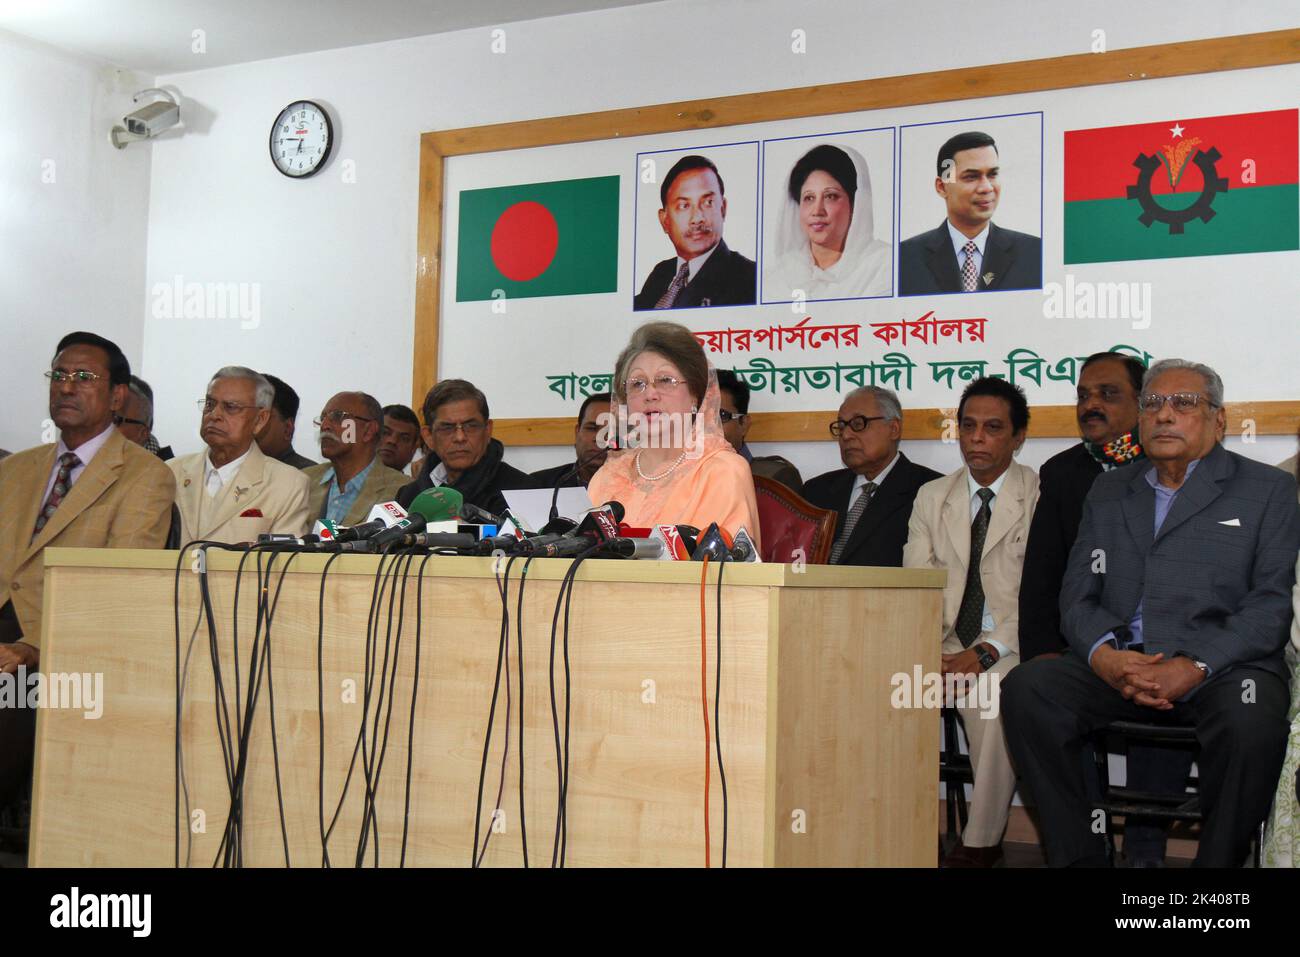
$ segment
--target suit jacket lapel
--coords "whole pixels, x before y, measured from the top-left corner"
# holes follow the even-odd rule
[[[1142,555],[1148,554],[1153,543],[1154,509],[1154,493],[1144,477],[1149,467],[1149,462],[1146,467],[1141,467],[1135,470],[1136,474],[1129,480],[1128,493],[1122,501],[1121,506],[1130,534],[1136,543]]]
[[[347,518],[347,524],[351,525],[360,524],[368,513],[371,505],[379,500],[378,488],[382,475],[383,463],[377,458],[372,461],[370,471],[349,511]]]
[[[720,275],[726,258],[730,253],[724,240],[721,239],[707,260],[679,296],[676,305],[692,304],[697,306],[705,292],[709,293],[709,297],[713,298],[710,283],[714,281],[715,275]]]
[[[1223,446],[1216,445],[1209,455],[1201,461],[1192,475],[1186,478],[1162,524],[1159,534],[1153,539],[1157,542],[1192,517],[1207,507],[1223,493],[1218,482],[1228,476],[1234,467]]]
[[[121,472],[123,456],[123,445],[127,440],[115,430],[83,471],[41,531],[30,543],[28,552],[33,553],[43,548],[82,512],[97,500],[117,479]],[[33,514],[30,527],[34,527],[39,507]],[[50,463],[52,469],[53,463],[52,457]]]
[[[250,447],[248,454],[231,483],[233,487],[219,495],[215,504],[215,508],[202,531],[205,536],[235,517],[254,499],[264,479],[265,459],[255,441]]]
[[[950,485],[941,507],[941,521],[945,529],[950,543],[964,575],[968,567],[971,542],[970,533],[970,498],[968,493],[967,472],[964,468],[957,475]]]
[[[962,285],[956,259],[947,226],[946,219],[936,231],[932,232],[926,242],[927,256],[927,264],[941,291],[961,291]]]
[[[984,546],[984,553],[988,553],[1021,519],[1024,513],[1025,489],[1024,472],[1018,463],[1013,462],[1009,467],[1000,494],[995,497]]]
[[[979,287],[985,289],[997,288],[1010,270],[1015,260],[1014,244],[1002,229],[990,222],[989,234],[982,263],[981,273],[978,282]],[[983,278],[991,273],[993,278],[987,284]]]
[[[44,453],[28,468],[27,474],[14,483],[20,488],[35,488],[35,495],[29,497],[22,505],[22,514],[17,517],[16,534],[17,538],[13,543],[15,556],[22,556],[20,561],[26,560],[28,554],[35,550],[29,544],[36,521],[45,500],[45,486],[54,467],[57,444],[47,446]]]

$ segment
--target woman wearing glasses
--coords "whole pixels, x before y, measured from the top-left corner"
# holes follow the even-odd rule
[[[718,380],[694,334],[678,323],[652,322],[638,328],[616,362],[612,416],[620,434],[606,461],[588,486],[592,502],[619,501],[625,508],[624,522],[638,528],[660,523],[685,524],[704,529],[714,522],[734,536],[742,528],[759,544],[758,512],[749,464],[735,452],[722,432]]]

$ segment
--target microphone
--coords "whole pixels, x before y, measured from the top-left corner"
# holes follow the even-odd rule
[[[370,511],[367,522],[360,525],[338,529],[333,540],[340,543],[366,539],[396,524],[407,517],[407,512],[396,502],[390,501],[377,504]]]
[[[553,492],[550,509],[548,515],[548,525],[554,522],[559,518],[558,509],[558,492],[562,482],[577,475],[579,470],[579,463],[575,462],[573,466],[560,474],[556,479],[553,485]]]
[[[741,526],[738,530],[732,545],[730,557],[725,560],[742,563],[752,563],[761,562],[761,558],[748,532]]]
[[[406,536],[416,534],[424,531],[428,523],[424,515],[417,512],[411,514],[406,518],[372,536],[368,541],[374,551],[380,551],[390,545],[400,544]]]
[[[469,549],[478,545],[479,541],[474,535],[459,533],[435,532],[421,532],[413,533],[409,532],[402,536],[400,543],[401,547],[413,547],[430,549],[443,548]]]
[[[316,522],[311,533],[304,536],[301,540],[303,544],[313,544],[335,540],[339,527],[336,523],[327,519],[321,519]]]
[[[473,523],[495,525],[500,528],[504,522],[503,518],[477,506],[469,502],[463,502],[460,507],[459,516]]]
[[[692,555],[692,561],[703,561],[707,554],[710,561],[724,561],[730,559],[732,544],[730,535],[714,521],[699,539]]]
[[[411,503],[407,512],[422,514],[429,523],[452,520],[458,517],[463,507],[463,494],[448,485],[422,490]]]
[[[658,524],[652,527],[650,537],[662,541],[664,545],[664,553],[662,557],[667,560],[690,561],[696,546],[696,537],[700,530],[688,525]]]
[[[669,558],[663,539],[650,537],[620,537],[605,542],[600,549],[601,554],[622,558],[654,560]]]
[[[607,541],[619,537],[619,526],[625,514],[625,509],[621,502],[610,501],[589,510],[582,520],[570,534],[574,536],[596,537],[603,541]]]

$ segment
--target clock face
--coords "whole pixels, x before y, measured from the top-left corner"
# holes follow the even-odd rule
[[[302,178],[312,175],[321,168],[329,156],[332,144],[332,127],[328,114],[320,105],[306,100],[293,103],[281,111],[274,124],[270,136],[270,153],[273,163],[280,172],[292,178]]]

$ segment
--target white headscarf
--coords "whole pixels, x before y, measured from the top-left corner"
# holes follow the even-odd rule
[[[892,258],[890,245],[874,237],[874,220],[870,174],[864,157],[854,149],[842,144],[825,144],[840,150],[850,158],[856,170],[857,186],[853,199],[852,217],[841,258],[826,270],[819,268],[813,260],[808,238],[800,223],[799,202],[784,191],[775,241],[775,255],[764,273],[763,296],[765,300],[792,300],[794,290],[802,290],[807,300],[865,297],[890,294],[892,282]]]

